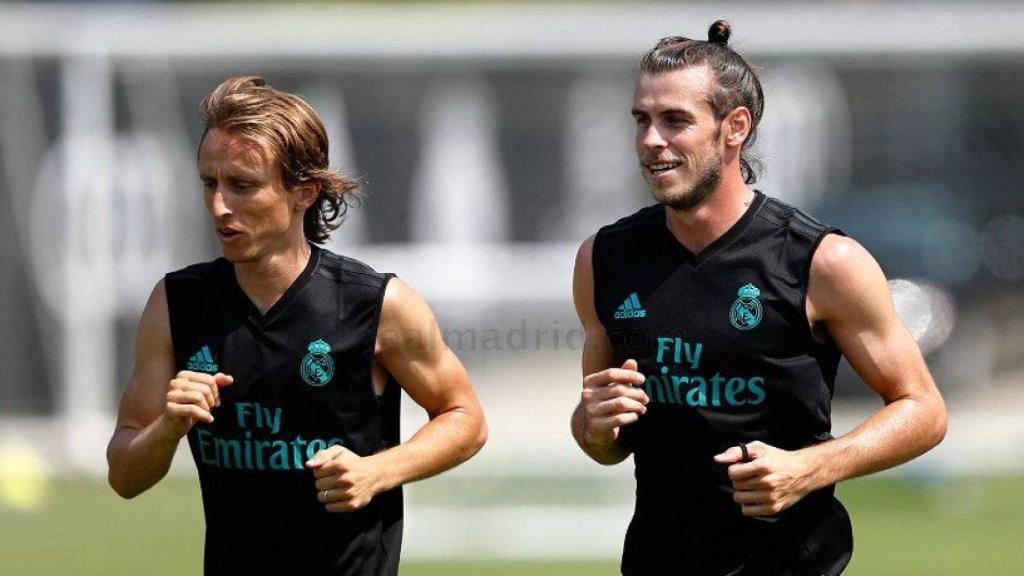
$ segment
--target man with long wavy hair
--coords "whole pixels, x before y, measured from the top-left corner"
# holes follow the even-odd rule
[[[447,470],[477,453],[487,436],[483,414],[461,362],[445,344],[429,305],[403,281],[318,247],[340,223],[357,194],[357,182],[328,166],[328,142],[324,126],[313,109],[300,97],[270,87],[259,77],[234,77],[223,82],[201,103],[206,126],[199,148],[198,167],[205,203],[223,250],[223,258],[173,272],[157,283],[143,312],[137,334],[134,368],[121,402],[116,428],[108,448],[109,482],[118,494],[129,499],[155,485],[166,473],[180,439],[186,435],[199,475],[206,521],[205,574],[397,575],[402,529],[402,485]],[[431,419],[407,443],[400,443],[398,426],[401,389],[426,410]]]

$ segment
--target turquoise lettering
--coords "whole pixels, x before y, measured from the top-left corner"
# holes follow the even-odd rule
[[[252,403],[244,402],[239,402],[235,404],[237,424],[241,428],[247,428],[246,419],[247,414],[249,413],[252,407]]]
[[[665,392],[668,403],[682,404],[683,400],[681,396],[678,395],[676,391],[679,388],[671,386],[671,380],[669,376],[663,376],[661,379],[661,385]]]
[[[680,390],[680,386],[689,382],[688,378],[684,376],[682,377],[673,375],[671,376],[672,386],[677,403],[682,404],[684,403],[683,395]]]
[[[252,455],[251,436],[251,432],[247,430],[245,434],[246,441],[244,443],[244,449],[245,465],[246,469],[253,469]]]
[[[282,408],[274,408],[272,413],[269,408],[264,408],[266,418],[271,430],[271,434],[277,434],[280,430],[281,424]]]
[[[674,363],[678,365],[682,365],[684,361],[689,365],[691,370],[697,370],[700,364],[703,348],[702,343],[694,343],[684,342],[682,338],[674,337],[657,337],[657,349],[656,360],[658,364],[665,363],[667,353],[671,348]]]
[[[712,402],[713,406],[721,406],[720,391],[720,387],[722,382],[726,379],[717,373],[711,378],[712,390]]]
[[[746,385],[744,378],[735,377],[730,379],[726,385],[725,396],[727,403],[733,406],[743,405],[745,402],[741,399],[737,399],[737,394],[743,391]]]
[[[320,439],[312,439],[308,444],[306,450],[306,460],[313,458],[314,455],[321,450],[325,449],[327,446],[326,442]]]
[[[225,440],[214,436],[214,444],[220,466],[226,468],[235,468],[242,469],[241,450],[240,443],[236,440]]]
[[[306,443],[301,436],[297,436],[291,443],[293,450],[293,463],[295,469],[301,469],[303,466],[302,450]]]
[[[685,348],[686,354],[686,358],[692,370],[697,370],[698,368],[702,352],[702,343],[697,343],[692,349],[688,342]]]
[[[648,393],[649,398],[653,401],[664,403],[665,401],[664,393],[662,388],[661,381],[657,376],[649,375],[645,379],[645,388],[649,385],[651,390],[656,391],[656,394]]]
[[[256,441],[256,468],[264,471],[265,467],[263,455],[263,450],[271,446],[273,442],[267,441]]]
[[[205,465],[212,466],[218,465],[216,458],[216,451],[214,451],[212,457],[207,451],[211,444],[210,439],[213,437],[211,432],[201,428],[197,428],[197,440],[199,444],[199,450],[201,462]]]
[[[703,377],[697,376],[690,377],[690,384],[697,384],[688,391],[686,398],[687,403],[691,406],[707,406],[706,393],[707,382]]]
[[[227,439],[219,437],[209,430],[197,429],[197,464],[229,469],[250,470],[264,470],[268,469],[275,470],[301,470],[306,460],[313,457],[316,453],[331,446],[344,445],[344,440],[336,437],[328,440],[320,439],[307,440],[300,435],[289,442],[278,440],[273,441],[253,440],[251,431],[245,431],[243,439]]]
[[[749,404],[756,405],[764,401],[766,395],[763,386],[765,381],[761,376],[757,376],[750,379],[747,383],[748,389],[754,397],[749,400]]]
[[[275,450],[270,459],[270,467],[274,470],[289,470],[289,445],[283,441],[277,440],[272,443]]]
[[[658,342],[657,363],[664,363],[663,357],[664,351],[668,348],[668,344],[673,341],[673,338],[657,337]]]

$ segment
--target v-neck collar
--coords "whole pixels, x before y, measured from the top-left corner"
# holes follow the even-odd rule
[[[276,302],[263,314],[247,295],[238,282],[233,265],[230,265],[229,275],[235,289],[237,298],[248,318],[260,324],[265,325],[274,321],[284,312],[308,283],[313,274],[319,265],[322,251],[319,247],[313,244],[309,244],[311,250],[309,259],[305,267],[299,275]]]
[[[699,267],[734,242],[747,228],[757,213],[766,201],[767,197],[758,190],[754,190],[755,196],[753,200],[739,219],[724,233],[696,254],[692,252],[675,237],[668,225],[667,216],[667,210],[662,210],[662,219],[660,229],[665,239],[673,248],[686,257],[687,263],[694,268]]]

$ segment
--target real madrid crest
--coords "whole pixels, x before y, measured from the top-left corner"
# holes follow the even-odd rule
[[[304,381],[311,386],[320,387],[329,383],[333,376],[334,372],[334,364],[330,354],[330,345],[321,339],[318,339],[308,345],[308,353],[303,359],[301,363],[301,374]]]
[[[757,298],[760,294],[759,289],[752,284],[748,284],[738,289],[738,298],[733,304],[730,311],[730,316],[731,324],[736,328],[742,330],[749,330],[755,327],[760,323],[763,313],[761,304]]]

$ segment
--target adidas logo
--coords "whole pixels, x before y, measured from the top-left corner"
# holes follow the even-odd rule
[[[634,292],[620,305],[614,315],[614,319],[644,318],[646,316],[646,312],[641,306],[636,292]]]
[[[195,353],[187,362],[187,369],[192,371],[207,372],[205,373],[215,374],[219,368],[213,359],[208,346],[204,345],[201,350]]]

